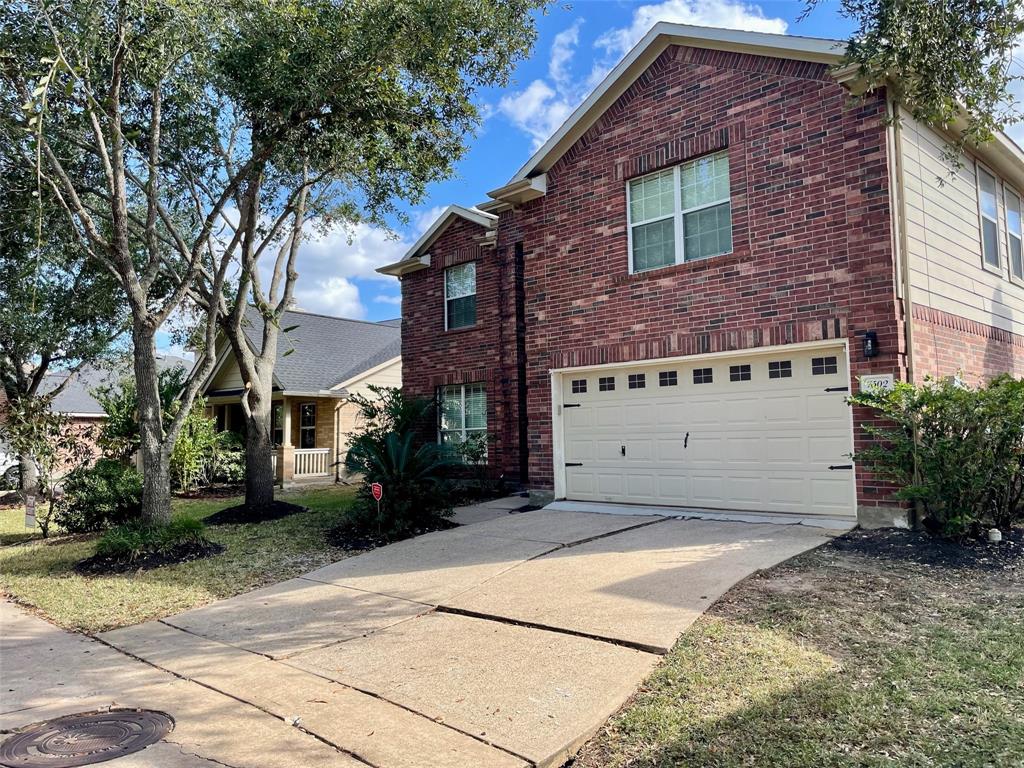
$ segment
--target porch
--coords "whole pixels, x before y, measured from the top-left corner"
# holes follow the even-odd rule
[[[272,464],[275,481],[284,486],[338,481],[345,474],[338,457],[343,461],[347,443],[346,435],[342,431],[347,401],[344,397],[330,393],[318,393],[310,395],[275,393],[273,398],[271,436],[273,445]],[[245,421],[241,405],[237,397],[217,397],[210,399],[209,405],[218,430],[243,433]]]

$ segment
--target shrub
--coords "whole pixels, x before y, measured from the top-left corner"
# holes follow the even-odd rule
[[[186,418],[171,453],[169,465],[172,487],[182,491],[190,491],[201,485],[208,485],[212,480],[212,469],[219,440],[214,418],[205,416],[206,403],[203,398],[197,397],[192,409]]]
[[[863,425],[875,442],[854,457],[878,477],[899,486],[895,497],[921,505],[931,529],[948,537],[959,538],[993,526],[1005,529],[1024,518],[1024,381],[1003,375],[978,388],[966,388],[954,380],[926,381],[921,387],[901,382],[890,391],[867,390],[850,399],[852,404],[871,408],[883,423]]]
[[[155,554],[169,554],[183,547],[205,547],[211,543],[205,534],[205,525],[201,520],[187,516],[180,516],[163,525],[155,525],[136,521],[119,525],[105,532],[98,541],[96,547],[96,556],[124,562],[132,562],[146,555]]]
[[[243,438],[236,433],[226,431],[218,433],[209,471],[210,481],[231,484],[241,483],[245,477],[245,450]]]
[[[91,467],[81,467],[68,474],[63,485],[63,494],[55,503],[54,521],[67,532],[76,533],[100,530],[128,522],[138,517],[141,509],[142,489],[142,476],[135,468],[111,459],[100,459]]]
[[[356,527],[396,536],[430,523],[435,518],[450,513],[448,473],[454,464],[453,458],[436,443],[426,442],[414,449],[418,436],[429,422],[434,404],[429,400],[404,397],[399,389],[372,387],[370,397],[356,396],[352,399],[361,409],[359,426],[352,438],[345,462],[347,471],[361,475],[362,482],[351,518]],[[369,489],[375,481],[385,486],[378,517],[378,506]]]
[[[414,436],[413,432],[399,433],[387,433],[380,444],[373,441],[356,442],[350,449],[346,461],[346,467],[363,475],[363,482],[358,492],[353,521],[358,527],[366,529],[374,528],[380,533],[398,535],[430,523],[432,519],[450,513],[448,484],[443,471],[451,465],[451,459],[437,444],[427,443],[413,449]],[[383,484],[385,494],[380,505],[380,514],[370,488],[373,481]]]

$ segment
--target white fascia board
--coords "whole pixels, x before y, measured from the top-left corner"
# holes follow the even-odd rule
[[[494,227],[497,221],[497,216],[477,209],[472,209],[453,204],[446,208],[407,252],[402,261],[406,261],[423,253],[442,233],[453,217],[457,216],[486,228]]]
[[[845,51],[845,44],[835,40],[733,30],[658,22],[625,56],[562,125],[512,178],[509,184],[546,172],[554,163],[647,68],[669,45],[681,45],[808,61],[832,65],[838,63]]]

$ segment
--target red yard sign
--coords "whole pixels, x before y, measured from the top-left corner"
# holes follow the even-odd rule
[[[378,502],[382,499],[383,493],[383,486],[379,483],[375,482],[371,484],[371,492],[374,499]]]

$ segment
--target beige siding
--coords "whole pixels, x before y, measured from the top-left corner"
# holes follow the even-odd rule
[[[901,152],[907,211],[907,257],[911,273],[912,297],[915,302],[1019,334],[1024,333],[1024,285],[1010,279],[1002,181],[992,167],[998,183],[1001,267],[998,274],[983,267],[975,160],[965,156],[963,166],[952,176],[942,156],[945,141],[937,132],[918,123],[906,112],[901,112]]]
[[[213,379],[208,389],[213,390],[221,390],[242,389],[244,385],[240,373],[237,363],[234,359],[233,355],[229,354],[225,359],[222,366]]]
[[[402,374],[401,359],[399,358],[392,363],[346,385],[345,388],[350,395],[359,394],[367,394],[367,388],[371,385],[383,387],[393,387],[400,388],[402,384]]]

